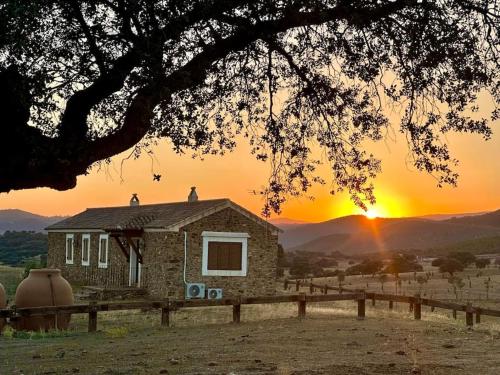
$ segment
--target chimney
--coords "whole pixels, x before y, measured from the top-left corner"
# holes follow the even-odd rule
[[[196,187],[191,187],[191,192],[189,194],[188,198],[188,202],[194,202],[198,201],[198,196],[196,192]]]
[[[130,201],[130,206],[139,206],[140,202],[139,203],[139,198],[137,197],[137,193],[133,193],[131,198]]]

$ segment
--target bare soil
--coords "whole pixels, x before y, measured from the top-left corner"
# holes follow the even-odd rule
[[[84,333],[85,319],[76,318],[69,337],[30,339],[0,337],[0,374],[238,374],[412,374],[500,374],[500,332],[484,323],[468,331],[461,320],[435,319],[427,312],[421,321],[411,320],[407,313],[380,311],[370,308],[364,321],[356,320],[353,307],[312,306],[305,321],[292,317],[296,312],[294,306],[287,306],[271,311],[269,307],[256,308],[243,312],[241,325],[226,323],[230,318],[230,308],[208,308],[176,313],[171,328],[159,328],[159,314],[151,312],[116,316],[100,314],[99,332],[95,334]]]

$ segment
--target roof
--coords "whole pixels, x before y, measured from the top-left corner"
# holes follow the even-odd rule
[[[281,230],[242,207],[227,199],[214,199],[212,200],[201,200],[194,202],[180,202],[133,206],[90,208],[78,214],[48,226],[46,230],[50,231],[61,230],[112,230],[135,229],[163,229],[176,231],[183,226],[226,208],[230,207],[260,224],[277,231]]]

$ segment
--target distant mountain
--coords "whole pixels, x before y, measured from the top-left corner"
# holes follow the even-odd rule
[[[454,218],[447,220],[447,222],[455,224],[471,225],[478,226],[485,226],[497,228],[500,228],[500,210],[495,211],[491,212],[485,214],[467,217]]]
[[[475,213],[468,213],[448,214],[431,214],[417,217],[417,218],[433,220],[440,221],[446,220],[454,218],[458,218],[483,215],[489,212],[477,212]]]
[[[269,222],[274,225],[285,231],[295,228],[302,225],[309,224],[311,224],[308,222],[294,219],[286,218],[273,218],[275,219],[270,219]]]
[[[500,210],[497,215],[489,214],[440,221],[417,218],[378,218],[371,220],[361,215],[353,215],[314,224],[301,225],[280,235],[280,240],[286,250],[292,251],[297,250],[323,252],[339,251],[350,255],[391,250],[426,249],[447,246],[460,242],[500,235]]]
[[[57,216],[47,217],[16,209],[7,209],[5,210],[0,210],[0,233],[4,233],[6,231],[30,231],[41,232],[47,226],[65,218],[66,217]]]

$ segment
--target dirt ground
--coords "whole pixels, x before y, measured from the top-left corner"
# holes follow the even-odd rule
[[[297,309],[292,305],[277,307],[265,306],[242,309],[242,323],[238,325],[229,323],[231,312],[230,308],[211,308],[177,312],[172,320],[173,327],[159,328],[159,314],[155,312],[112,315],[99,314],[99,332],[95,334],[84,333],[86,320],[76,317],[68,337],[39,338],[35,339],[0,337],[0,374],[221,374],[360,374],[500,374],[500,329],[485,322],[471,330],[466,329],[461,315],[457,321],[424,311],[422,321],[415,321],[404,311],[389,311],[371,307],[367,311],[367,318],[363,321],[356,320],[353,305],[311,305],[306,320],[300,321],[294,317]]]

